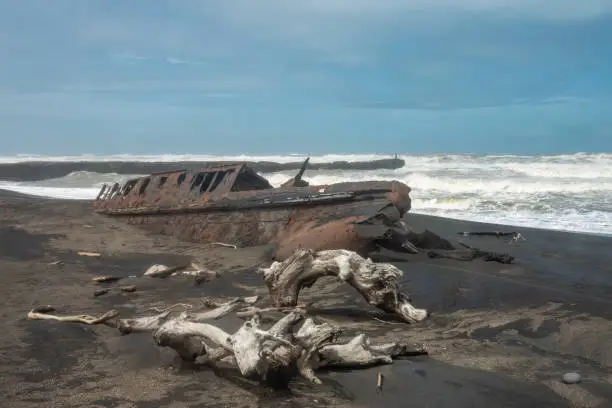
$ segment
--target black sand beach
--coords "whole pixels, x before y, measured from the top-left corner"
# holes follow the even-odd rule
[[[156,347],[148,334],[121,335],[109,327],[26,320],[26,313],[35,306],[50,304],[61,314],[101,314],[115,307],[125,317],[144,315],[150,306],[164,307],[180,302],[198,305],[202,296],[227,297],[267,293],[253,266],[268,260],[266,248],[235,249],[185,243],[168,237],[146,235],[142,231],[93,213],[89,202],[53,200],[0,192],[0,255],[2,314],[5,329],[0,332],[0,389],[5,407],[291,407],[330,406],[363,407],[612,407],[612,238],[523,228],[502,228],[519,231],[528,240],[509,245],[507,238],[482,237],[466,238],[474,247],[513,254],[517,260],[509,265],[477,261],[463,262],[412,255],[398,265],[405,271],[403,286],[417,307],[429,308],[433,315],[422,323],[411,325],[380,321],[386,316],[368,306],[352,288],[325,278],[302,292],[301,301],[316,301],[312,314],[318,320],[329,320],[346,329],[347,336],[363,331],[376,340],[395,338],[426,345],[430,357],[404,359],[387,366],[361,370],[322,373],[323,386],[313,386],[297,377],[286,391],[274,390],[240,378],[238,371],[183,365],[173,351]],[[152,263],[173,264],[194,260],[222,273],[220,279],[195,287],[189,278],[150,279],[130,278],[138,291],[94,297],[93,275],[111,274],[125,277],[142,274]],[[427,228],[444,237],[457,238],[460,231],[498,230],[502,227],[409,214],[405,221],[417,228]],[[560,380],[565,372],[580,372],[582,383],[568,386]],[[218,324],[229,331],[238,327],[242,321],[232,316],[221,319]],[[376,373],[385,374],[384,392],[376,394]],[[101,252],[100,258],[76,255],[78,251]]]

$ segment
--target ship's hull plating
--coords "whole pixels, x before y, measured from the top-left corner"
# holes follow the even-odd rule
[[[360,229],[365,225],[381,225],[381,234],[385,234],[386,228],[393,228],[410,208],[409,187],[399,182],[361,182],[299,188],[284,188],[187,197],[181,200],[187,194],[180,194],[174,199],[170,196],[148,192],[143,196],[135,193],[96,200],[95,207],[97,212],[118,218],[157,234],[172,235],[189,242],[204,243],[221,242],[242,247],[269,244],[277,244],[277,258],[282,259],[300,247],[318,250],[327,249],[347,249],[366,254],[383,238],[370,233],[364,234]]]
[[[128,223],[143,228],[152,233],[176,236],[183,240],[198,243],[222,242],[242,247],[273,243],[278,245],[278,257],[282,258],[300,247],[316,249],[348,249],[360,252],[368,251],[372,244],[371,239],[361,239],[355,228],[355,224],[365,221],[374,216],[385,204],[385,200],[376,200],[350,203],[296,208],[259,209],[224,212],[190,212],[125,216]]]

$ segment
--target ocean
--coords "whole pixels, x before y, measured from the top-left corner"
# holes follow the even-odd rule
[[[304,178],[312,184],[326,184],[344,181],[375,180],[401,180],[412,188],[413,212],[466,220],[605,235],[612,235],[612,154],[578,154],[569,155],[541,156],[497,155],[401,155],[407,164],[402,168],[394,170],[354,171],[307,171]],[[71,173],[64,177],[33,182],[10,182],[0,180],[0,188],[33,195],[70,199],[94,199],[103,183],[123,182],[138,175],[122,175],[111,173],[95,173],[82,171]],[[29,161],[107,161],[111,160],[132,161],[254,161],[295,162],[303,159],[304,155],[262,156],[147,155],[89,156],[65,157],[25,156],[0,157],[0,163],[15,163]],[[326,155],[311,157],[311,162],[348,161],[363,161],[390,157],[375,155]],[[276,187],[295,174],[291,172],[262,173]]]

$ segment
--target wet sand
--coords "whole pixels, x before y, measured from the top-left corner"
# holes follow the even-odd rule
[[[393,364],[369,369],[320,373],[324,384],[316,387],[296,378],[287,390],[274,390],[241,378],[236,370],[182,364],[173,351],[156,347],[149,333],[121,336],[112,328],[26,319],[27,311],[36,306],[50,304],[57,308],[57,314],[101,314],[115,307],[124,317],[147,315],[146,309],[182,302],[199,305],[203,296],[226,298],[238,295],[267,294],[254,268],[271,257],[268,248],[235,249],[183,243],[170,237],[152,236],[118,221],[93,214],[88,202],[40,199],[0,191],[0,262],[3,329],[0,334],[0,391],[5,407],[288,407],[333,406],[362,407],[612,407],[612,238],[522,228],[518,229],[528,240],[510,245],[507,238],[480,237],[460,238],[457,231],[515,229],[409,214],[405,220],[417,229],[427,228],[443,236],[462,239],[478,248],[511,253],[517,259],[511,266],[479,261],[463,262],[412,255],[397,264],[405,271],[403,286],[412,295],[415,306],[431,309],[432,315],[427,321],[411,326],[392,321],[365,303],[353,289],[326,278],[302,292],[301,301],[315,302],[311,313],[319,320],[326,320],[345,328],[347,337],[365,331],[375,340],[402,339],[429,348],[429,357],[402,359]],[[194,260],[222,273],[219,279],[196,287],[186,276],[163,279],[127,278],[141,274],[155,262],[170,265]],[[95,285],[90,277],[102,274],[119,275],[139,289],[134,293],[114,293],[94,298]],[[572,370],[581,373],[584,381],[575,385],[562,384],[561,375]],[[242,321],[230,315],[217,323],[226,330],[235,330]],[[380,370],[385,376],[383,393],[375,393],[376,375]],[[78,251],[101,252],[100,259],[76,255]]]

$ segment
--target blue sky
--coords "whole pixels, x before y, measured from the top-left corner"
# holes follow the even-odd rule
[[[158,153],[412,153],[552,153],[612,151],[612,0],[171,0],[53,0],[0,0],[0,129],[3,153],[71,154]]]

